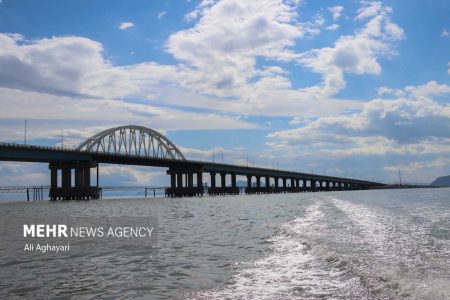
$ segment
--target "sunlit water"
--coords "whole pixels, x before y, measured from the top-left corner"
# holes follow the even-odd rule
[[[316,193],[165,199],[134,199],[0,204],[0,298],[41,298],[73,296],[77,298],[138,298],[251,299],[450,299],[450,189],[415,189],[409,190],[362,191],[323,193]],[[74,249],[69,253],[27,253],[13,243],[20,238],[14,233],[24,224],[36,219],[63,224],[69,220],[89,220],[94,226],[108,219],[122,216],[142,221],[150,218],[157,219],[158,245],[120,240],[108,241],[108,248],[100,247],[97,240],[84,241],[83,250]]]

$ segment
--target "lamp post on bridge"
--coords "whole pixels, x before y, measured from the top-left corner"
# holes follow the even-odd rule
[[[24,137],[24,143],[26,146],[27,142],[27,120],[25,120],[25,124]]]

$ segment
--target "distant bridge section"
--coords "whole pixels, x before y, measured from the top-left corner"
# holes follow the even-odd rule
[[[204,173],[209,174],[211,185],[207,191],[210,195],[227,194],[239,194],[240,190],[236,183],[236,175],[245,176],[247,180],[247,186],[244,191],[249,194],[258,193],[309,192],[322,191],[365,189],[375,188],[384,184],[369,181],[272,169],[187,160],[178,148],[169,140],[159,133],[149,128],[131,125],[112,128],[101,132],[93,136],[82,143],[75,149],[66,149],[28,145],[6,144],[0,144],[0,160],[9,161],[38,162],[48,163],[51,174],[51,181],[49,195],[51,200],[64,199],[98,199],[101,195],[101,190],[98,185],[99,173],[99,163],[148,166],[168,168],[167,173],[170,177],[170,187],[166,189],[166,195],[173,197],[203,195],[205,191],[203,180]],[[91,186],[91,168],[96,168],[96,186]],[[74,185],[71,179],[74,173]],[[215,182],[218,175],[220,180]]]

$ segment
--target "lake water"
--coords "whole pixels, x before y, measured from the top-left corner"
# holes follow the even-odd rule
[[[450,299],[450,189],[437,189],[385,190],[316,193],[163,199],[109,199],[89,201],[0,203],[0,298],[33,298],[70,297],[86,299],[94,298],[193,299],[329,299]],[[156,240],[118,238],[104,239],[74,239],[69,252],[47,253],[24,251],[23,225],[35,222],[46,224],[88,224],[93,227],[108,224],[155,226]]]

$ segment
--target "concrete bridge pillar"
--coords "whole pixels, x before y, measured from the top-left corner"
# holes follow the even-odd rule
[[[78,167],[76,168],[75,169],[75,187],[79,187],[83,186],[84,182],[84,172],[83,168]]]
[[[90,168],[84,168],[83,171],[84,186],[87,186],[85,187],[91,186],[91,179]]]
[[[176,175],[173,173],[170,174],[171,182],[171,188],[176,188]]]
[[[270,177],[269,176],[265,176],[265,184],[268,191],[270,187]]]
[[[69,167],[65,167],[63,168],[62,169],[62,188],[68,189],[71,188],[71,170]]]
[[[317,189],[317,184],[315,180],[310,180],[311,190],[314,191]]]
[[[215,188],[216,186],[216,174],[215,172],[211,172],[210,174],[211,184],[211,188]]]
[[[194,196],[200,196],[204,194],[204,189],[202,181],[202,177],[203,171],[200,169],[191,169],[185,170],[170,168],[167,172],[170,176],[170,187],[166,189],[166,195],[171,197]],[[198,185],[194,186],[194,174],[197,174],[197,184]]]
[[[192,186],[193,188],[193,174],[194,173],[190,172],[187,174],[188,180],[187,179],[188,183],[187,186],[191,188]]]
[[[50,163],[49,168],[51,172],[51,185],[49,193],[49,198],[52,200],[57,200],[59,199],[64,200],[87,199],[98,199],[100,196],[100,191],[98,187],[98,177],[97,180],[97,186],[91,186],[90,177],[90,172],[91,168],[96,167],[98,168],[98,162],[66,162],[64,163]],[[58,170],[61,170],[61,187],[57,187],[58,177]],[[75,169],[75,185],[72,187],[72,169]]]
[[[256,187],[259,188],[261,187],[261,176],[257,175],[259,176],[256,176]]]
[[[279,178],[278,177],[274,177],[274,183],[275,189],[278,189],[279,185]]]
[[[237,186],[236,179],[236,173],[231,173],[231,186],[234,188],[238,187]]]
[[[202,172],[198,172],[197,175],[197,187],[202,187],[203,189],[203,176]]]
[[[224,188],[226,187],[226,173],[220,173],[221,179],[221,187]]]
[[[55,168],[51,168],[51,187],[52,189],[56,189],[58,186],[57,181],[58,183],[57,169]]]
[[[287,178],[282,178],[283,184],[283,192],[286,192],[287,186]]]
[[[252,187],[252,176],[251,175],[247,175],[247,187],[250,188]]]
[[[182,173],[178,173],[176,174],[177,178],[177,188],[182,188],[183,186],[183,175]]]

